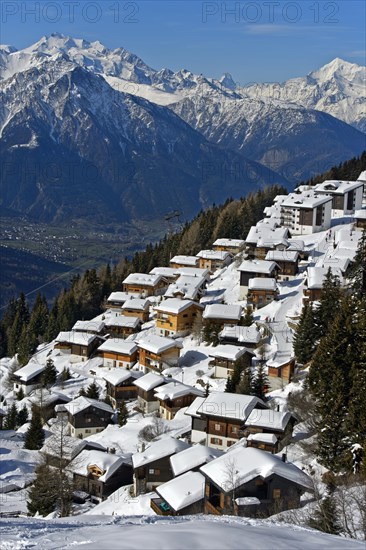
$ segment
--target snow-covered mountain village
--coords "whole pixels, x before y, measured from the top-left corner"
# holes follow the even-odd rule
[[[359,442],[351,441],[346,451],[354,479],[346,486],[331,487],[329,471],[315,451],[314,410],[298,398],[308,381],[310,337],[306,330],[309,313],[321,309],[326,287],[350,294],[350,285],[359,257],[365,254],[366,202],[366,171],[355,181],[327,180],[312,186],[303,185],[286,195],[278,195],[242,240],[229,235],[212,241],[211,250],[197,250],[195,255],[173,255],[168,265],[157,266],[148,273],[130,273],[120,284],[120,289],[105,297],[103,312],[91,319],[80,318],[69,331],[61,331],[53,341],[42,343],[23,367],[16,356],[1,358],[1,517],[37,515],[37,520],[25,519],[20,523],[7,522],[3,548],[28,548],[34,536],[30,523],[47,530],[40,516],[54,526],[55,548],[62,548],[62,528],[73,524],[75,544],[100,540],[99,525],[106,525],[112,539],[120,537],[116,526],[123,526],[124,516],[149,526],[134,542],[127,536],[126,548],[147,546],[155,525],[169,516],[175,532],[193,521],[195,537],[206,537],[214,547],[216,528],[226,530],[234,548],[239,548],[234,526],[252,526],[247,542],[254,548],[272,547],[271,540],[281,524],[290,524],[282,548],[361,547],[345,538],[365,539],[366,485],[356,476],[362,469],[364,450]],[[324,528],[324,521],[332,522],[332,498],[343,503],[343,511],[332,528]],[[53,519],[73,515],[72,519],[57,531]],[[343,536],[335,539],[309,527]],[[181,548],[178,534],[169,547]],[[334,301],[332,315],[336,318],[338,307]],[[313,373],[309,379],[320,385]]]

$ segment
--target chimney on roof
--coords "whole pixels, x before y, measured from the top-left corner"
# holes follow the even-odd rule
[[[282,453],[282,461],[285,462],[286,462],[287,458],[287,454],[286,453]]]

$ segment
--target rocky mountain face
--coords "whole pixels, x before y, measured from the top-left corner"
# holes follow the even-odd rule
[[[222,202],[229,196],[236,197],[267,183],[291,183],[320,172],[345,159],[359,154],[365,147],[365,135],[353,126],[364,129],[364,68],[337,60],[302,79],[296,79],[280,85],[259,85],[240,89],[229,74],[215,80],[183,70],[174,73],[170,69],[154,70],[135,55],[121,48],[111,51],[98,42],[90,42],[55,34],[41,39],[35,44],[19,51],[9,46],[0,46],[0,65],[2,100],[0,123],[3,156],[2,187],[2,206],[10,212],[56,223],[75,218],[90,218],[98,222],[160,217],[170,210],[180,210],[187,219],[213,202]]]
[[[2,82],[3,108],[0,114],[0,124],[3,149],[2,195],[3,207],[21,214],[25,213],[42,221],[60,222],[77,218],[89,218],[96,222],[161,217],[172,209],[178,210],[187,218],[192,217],[199,209],[215,202],[222,202],[229,196],[238,196],[269,182],[287,183],[284,178],[234,152],[226,151],[209,142],[205,138],[170,110],[141,98],[114,90],[102,77],[76,64],[59,52],[44,59],[40,65],[17,73]]]

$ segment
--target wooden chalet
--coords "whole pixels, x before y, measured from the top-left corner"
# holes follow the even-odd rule
[[[94,319],[85,321],[78,320],[72,328],[72,332],[77,332],[94,334],[102,336],[105,334],[105,326],[103,321],[99,319]]]
[[[142,412],[144,414],[148,414],[158,410],[159,408],[159,401],[154,391],[156,388],[160,387],[164,384],[166,384],[166,379],[162,376],[152,372],[146,374],[133,382],[137,389],[137,395],[138,407]]]
[[[73,479],[76,489],[89,494],[94,502],[101,502],[122,486],[131,484],[133,479],[133,472],[130,460],[124,457],[96,450],[83,450],[70,464],[68,468],[73,475]]]
[[[168,285],[167,280],[160,275],[149,274],[139,273],[131,273],[123,282],[123,291],[130,293],[137,293],[142,295],[146,297],[149,296],[154,296],[158,295],[163,294]]]
[[[74,362],[85,361],[90,358],[94,351],[101,345],[105,338],[92,333],[69,331],[67,332],[60,332],[55,341],[54,349],[58,350],[63,354],[70,355],[70,362]]]
[[[276,354],[275,358],[267,362],[268,373],[269,381],[272,386],[272,381],[277,379],[281,381],[281,383],[289,383],[292,379],[294,375],[295,371],[295,358],[285,353],[280,352]]]
[[[258,309],[265,306],[278,298],[279,294],[279,289],[278,289],[276,280],[272,278],[255,277],[250,279],[248,284],[247,303],[253,307]]]
[[[42,379],[45,368],[45,366],[31,360],[27,365],[18,370],[12,374],[13,388],[14,394],[22,390],[25,396],[29,395],[31,392],[42,385]]]
[[[132,293],[120,291],[116,291],[111,293],[106,301],[105,300],[104,308],[108,310],[108,309],[120,311],[125,303],[127,301],[132,298],[139,298],[141,294],[137,293]]]
[[[104,323],[106,332],[110,337],[121,338],[126,338],[132,334],[139,332],[141,328],[142,320],[138,317],[131,316],[118,313],[110,313],[105,315],[105,319]]]
[[[126,401],[137,398],[137,391],[138,389],[134,382],[140,377],[141,373],[137,371],[133,371],[125,369],[118,369],[120,368],[108,371],[102,376],[106,382],[106,395],[110,398],[113,408],[118,408],[122,401]]]
[[[122,309],[123,315],[140,319],[143,324],[149,320],[149,313],[150,303],[148,299],[130,298],[132,299],[127,300],[124,305]]]
[[[199,259],[195,256],[191,256],[177,255],[179,256],[174,256],[170,261],[170,267],[175,268],[193,267],[194,268],[198,267],[199,263]]]
[[[161,372],[165,369],[170,368],[177,365],[179,358],[182,344],[176,340],[170,338],[159,336],[154,334],[150,334],[146,337],[138,341],[139,355],[139,362],[141,369],[145,372],[151,371]]]
[[[224,325],[223,330],[219,334],[219,339],[221,344],[232,344],[238,346],[242,346],[248,349],[255,349],[259,345],[261,337],[259,330],[256,324],[254,322],[250,327],[242,326],[238,326]]]
[[[249,259],[255,259],[264,260],[265,257],[268,251],[273,250],[284,250],[288,245],[288,240],[289,232],[288,228],[279,227],[278,223],[272,219],[266,219],[251,227],[245,240],[245,249]]]
[[[245,423],[245,427],[244,434],[247,439],[247,446],[262,449],[274,453],[276,453],[291,442],[293,429],[297,419],[289,412],[276,411],[272,409],[265,409],[260,411],[256,410],[252,411]]]
[[[223,515],[227,514],[243,516],[262,517],[300,506],[300,497],[304,493],[312,490],[313,483],[309,476],[293,464],[285,462],[275,455],[253,448],[239,446],[222,456],[201,467],[200,471],[206,479],[205,484],[204,511],[206,514]]]
[[[167,420],[172,420],[177,412],[183,407],[187,407],[195,400],[197,396],[203,396],[204,392],[203,391],[176,381],[172,381],[155,389],[155,395],[159,402],[159,415]]]
[[[152,497],[150,503],[152,509],[159,515],[167,515],[174,516],[198,514],[203,512],[204,508],[204,498],[205,478],[201,473],[197,472],[189,471],[180,476],[173,479],[161,485],[155,489],[158,497]]]
[[[306,287],[304,290],[304,300],[313,301],[318,301],[320,298],[322,293],[323,285],[324,280],[328,272],[329,267],[320,267],[316,266],[314,267],[308,267],[306,277]],[[333,274],[339,276],[341,283],[343,280],[342,271],[338,268],[330,268]]]
[[[152,443],[147,447],[132,456],[132,460],[134,472],[134,492],[135,496],[154,490],[160,485],[174,477],[169,459],[173,455],[189,447],[189,445],[183,441],[170,437],[165,437],[162,439]]]
[[[170,284],[165,294],[164,298],[174,298],[197,301],[198,302],[203,295],[204,295],[208,280],[206,275],[193,275],[182,274],[174,283]]]
[[[105,367],[116,367],[131,368],[138,361],[138,349],[136,345],[133,341],[129,341],[118,338],[112,338],[105,341],[98,349],[98,354],[102,359],[102,365]]]
[[[194,323],[202,317],[203,306],[191,300],[187,300],[175,298],[168,298],[154,308],[157,313],[156,320],[156,326],[158,333],[162,336],[183,336],[189,333],[192,328]]]
[[[103,431],[112,421],[112,416],[114,412],[112,408],[104,402],[82,396],[77,398],[62,406],[67,413],[69,431],[71,436],[82,439],[87,436]]]
[[[211,274],[218,269],[225,267],[230,264],[232,260],[232,256],[229,252],[225,251],[211,250],[202,250],[196,255],[199,259],[199,268],[204,269],[208,269]]]
[[[271,251],[267,252],[265,260],[270,261],[276,262],[280,269],[278,276],[278,280],[284,280],[284,281],[293,279],[298,273],[299,255],[300,254],[296,251],[287,250],[280,251],[282,250]]]
[[[357,228],[361,229],[365,229],[366,227],[366,209],[362,209],[360,210],[356,210],[356,211],[353,217],[354,217],[356,225]]]
[[[256,397],[245,395],[222,392],[212,392],[195,411],[195,401],[185,414],[196,417],[203,421],[202,424],[203,429],[199,434],[197,422],[195,424],[195,432],[193,435],[193,423],[192,426],[192,441],[205,441],[205,444],[215,448],[225,450],[243,437],[244,424],[253,409],[264,409],[268,408],[264,402]]]
[[[242,313],[242,308],[240,305],[214,304],[208,304],[205,309],[202,316],[204,324],[215,324],[223,327],[225,325],[232,325],[230,326],[238,325],[241,319]]]
[[[239,253],[243,250],[245,245],[245,241],[240,239],[221,238],[216,240],[213,244],[213,251],[226,251],[234,255]]]
[[[249,288],[249,283],[250,279],[257,278],[268,278],[277,279],[278,277],[279,267],[277,263],[272,261],[260,260],[246,260],[239,266],[240,276],[240,299],[246,298]]]
[[[213,362],[209,362],[215,367],[215,378],[222,378],[226,379],[232,376],[237,362],[240,359],[243,368],[251,366],[252,359],[255,355],[251,350],[241,347],[229,344],[221,344],[209,350],[209,356],[213,358]]]

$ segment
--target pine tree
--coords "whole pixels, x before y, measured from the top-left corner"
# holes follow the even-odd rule
[[[42,424],[41,416],[39,412],[36,408],[33,408],[31,421],[25,436],[24,448],[31,450],[39,450],[43,446],[45,437],[45,433]]]
[[[18,401],[19,401],[23,400],[25,396],[24,393],[23,389],[21,386],[19,390],[16,394],[16,397]]]
[[[241,321],[242,326],[249,327],[254,323],[253,310],[252,306],[248,305],[245,310],[245,313],[242,319],[242,323]]]
[[[339,520],[339,514],[336,502],[333,494],[333,490],[328,486],[327,493],[328,493],[318,504],[313,516],[309,519],[308,524],[310,527],[330,534],[339,535],[342,530]]]
[[[226,383],[225,390],[225,392],[230,393],[235,393],[235,384],[234,384],[231,376],[228,376]]]
[[[366,229],[364,229],[358,243],[356,254],[354,258],[349,278],[350,280],[350,289],[354,297],[361,298],[366,295]]]
[[[118,420],[119,426],[123,426],[127,423],[128,415],[128,410],[124,401],[122,400],[120,405],[119,407],[118,416]]]
[[[22,409],[19,410],[17,414],[16,421],[17,426],[19,427],[24,425],[28,420],[28,411],[26,405],[23,405]]]
[[[298,361],[303,364],[309,363],[316,349],[316,343],[318,339],[318,335],[314,311],[311,303],[305,305],[301,314],[294,338],[293,343],[294,352]]]
[[[257,397],[263,400],[267,400],[265,395],[268,390],[268,378],[266,374],[264,364],[258,364],[257,371],[252,383],[252,394]]]
[[[31,313],[29,325],[29,329],[38,344],[43,342],[47,329],[49,317],[49,313],[47,301],[45,297],[38,293]]]
[[[57,370],[54,364],[54,361],[50,358],[49,358],[46,363],[45,369],[42,376],[42,382],[45,387],[50,387],[54,384],[55,384],[57,377]]]
[[[21,365],[25,365],[29,360],[36,350],[38,341],[35,335],[31,330],[29,325],[24,325],[21,334],[18,344],[17,348],[18,354],[18,360]]]
[[[23,328],[27,326],[29,322],[29,312],[28,305],[26,301],[24,293],[21,293],[17,301],[16,306],[16,313],[11,327],[8,334],[8,352],[11,356],[15,355],[18,351],[18,347],[21,339]]]
[[[253,385],[253,375],[250,366],[247,366],[243,371],[241,374],[241,377],[239,382],[236,387],[235,391],[239,394],[250,395],[252,394],[254,390]]]
[[[88,387],[86,391],[86,397],[93,399],[99,399],[100,394],[100,390],[98,386],[94,380]]]
[[[28,497],[27,506],[29,514],[32,515],[38,514],[42,516],[46,516],[56,510],[56,498],[58,486],[58,481],[54,469],[46,464],[41,464],[36,469],[36,478],[32,486],[28,491]]]
[[[17,408],[15,403],[14,402],[8,411],[4,422],[4,429],[7,430],[15,430],[17,425]]]
[[[337,311],[341,303],[342,293],[340,280],[338,275],[333,274],[330,267],[324,279],[318,308],[314,312],[314,321],[317,326],[317,338],[319,339],[327,333],[329,324],[334,317],[334,312]]]

